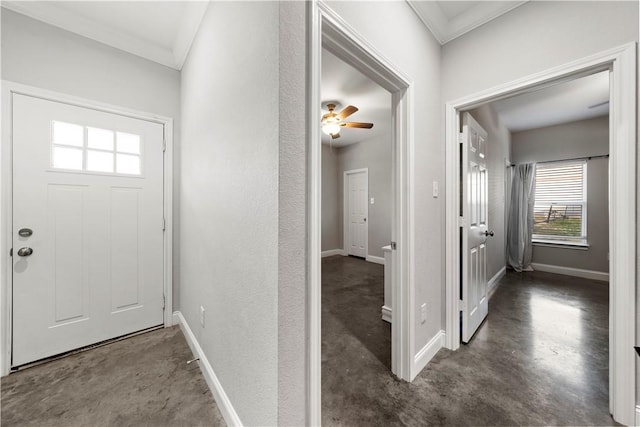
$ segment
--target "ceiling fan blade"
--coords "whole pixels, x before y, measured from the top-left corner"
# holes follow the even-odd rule
[[[339,138],[340,137],[340,133],[335,133],[337,134],[332,134],[330,135],[332,140],[335,139]]]
[[[354,106],[350,105],[346,107],[339,113],[338,113],[337,117],[339,120],[343,120],[347,117],[358,111],[358,108]]]
[[[373,127],[373,123],[350,122],[349,122],[345,122],[347,123],[341,123],[340,126],[348,127],[353,128],[363,128],[370,129]]]

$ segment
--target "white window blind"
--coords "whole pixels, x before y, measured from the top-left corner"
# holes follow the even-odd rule
[[[573,244],[586,244],[586,160],[547,163],[537,164],[536,169],[536,178],[533,239],[540,241],[548,240]]]

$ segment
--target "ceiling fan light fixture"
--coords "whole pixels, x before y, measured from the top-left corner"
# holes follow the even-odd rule
[[[340,128],[339,124],[335,123],[329,122],[328,123],[324,123],[322,126],[322,130],[325,134],[330,135],[334,135],[340,132]]]

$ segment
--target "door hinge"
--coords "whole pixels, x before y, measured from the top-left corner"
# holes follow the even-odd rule
[[[163,294],[163,310],[165,310],[166,306],[166,296],[167,295]]]
[[[162,148],[163,148],[163,152],[166,152],[166,139],[163,139],[163,143]]]
[[[466,311],[466,305],[464,300],[459,300],[459,302],[458,307],[459,311]]]
[[[166,229],[166,220],[163,216],[162,223],[162,230],[165,231]]]
[[[464,139],[464,135],[463,133],[459,133],[458,136],[458,142],[459,144],[463,144]]]
[[[10,248],[9,255],[11,258],[13,255],[13,248]]]
[[[397,243],[395,242],[391,242],[391,246],[390,244],[392,250],[396,250],[397,248]]]
[[[458,227],[464,227],[465,225],[464,217],[460,216],[459,218],[458,216]]]

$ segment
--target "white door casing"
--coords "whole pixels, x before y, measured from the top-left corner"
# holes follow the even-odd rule
[[[12,366],[17,366],[80,347],[161,324],[164,320],[163,151],[163,124],[14,93],[13,98],[13,318],[13,341]],[[82,156],[85,167],[95,159],[96,152],[87,148],[89,127],[140,136],[140,174],[76,171],[54,168],[53,121],[77,125],[83,129],[83,147],[55,146],[71,150]],[[121,143],[117,137],[112,152],[114,169],[126,166],[124,162],[133,158],[118,150],[126,150],[124,136]],[[34,249],[30,256],[19,256],[18,251],[25,246]],[[33,230],[32,236],[22,237],[17,232],[25,227]],[[98,154],[109,156],[105,150]]]
[[[488,211],[488,187],[486,161],[487,139],[487,133],[473,118],[469,113],[463,113],[463,131],[461,135],[462,149],[462,175],[464,179],[462,183],[463,216],[462,225],[462,296],[462,341],[466,343],[470,341],[475,332],[488,314],[487,281],[487,252],[486,243],[488,235],[487,221]]]
[[[634,346],[636,337],[636,232],[637,228],[636,217],[637,183],[629,176],[635,176],[637,168],[636,78],[637,64],[637,42],[632,42],[491,88],[447,102],[445,111],[446,129],[447,188],[446,217],[446,347],[452,350],[458,349],[460,342],[459,314],[460,266],[458,261],[460,256],[459,202],[459,147],[458,136],[461,111],[474,109],[488,102],[610,69],[610,131],[609,148],[610,157],[609,200],[610,293],[609,304],[609,409],[614,419],[625,425],[634,425],[636,421],[636,353],[628,350]]]
[[[345,243],[347,254],[365,258],[368,253],[368,168],[348,171],[344,171],[344,208],[346,224],[345,233]]]

